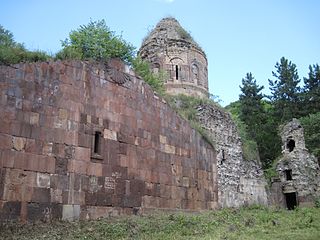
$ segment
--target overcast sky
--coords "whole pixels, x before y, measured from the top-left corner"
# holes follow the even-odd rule
[[[60,40],[64,40],[71,30],[77,29],[81,25],[86,24],[91,20],[98,20],[105,19],[108,26],[118,34],[122,34],[123,38],[139,49],[143,38],[157,23],[162,17],[174,16],[186,30],[190,32],[193,37],[206,52],[209,64],[209,91],[223,100],[222,106],[237,100],[240,92],[239,87],[241,80],[247,72],[252,72],[258,83],[268,89],[268,78],[272,78],[272,72],[276,63],[283,55],[297,65],[301,80],[307,74],[309,64],[320,63],[320,1],[316,0],[173,0],[94,0],[87,1],[81,0],[54,0],[50,1],[40,0],[0,0],[0,24],[13,33],[17,42],[23,42],[28,49],[39,49],[55,54],[61,47]]]

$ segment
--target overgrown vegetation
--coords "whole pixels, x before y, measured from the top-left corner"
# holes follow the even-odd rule
[[[248,132],[249,127],[242,121],[241,120],[239,116],[240,112],[240,102],[238,101],[231,104],[226,107],[226,110],[230,112],[233,120],[236,124],[239,135],[241,138],[242,145],[243,151],[243,156],[245,160],[250,161],[256,161],[260,159],[258,148],[256,141],[248,134],[249,130]]]
[[[236,119],[239,118],[244,125],[245,131],[251,139],[257,143],[260,158],[267,177],[273,176],[276,159],[280,156],[282,143],[278,134],[279,126],[295,118],[299,118],[305,130],[306,147],[319,159],[320,153],[320,114],[319,96],[320,90],[320,68],[318,64],[310,65],[308,77],[304,77],[304,87],[299,86],[300,81],[296,65],[287,59],[283,57],[275,64],[275,69],[272,73],[274,80],[269,80],[271,95],[267,96],[260,93],[264,86],[257,85],[256,81],[251,73],[247,73],[245,78],[242,78],[241,93],[237,102],[230,104],[227,109],[232,109]]]
[[[228,239],[232,240],[245,239],[259,240],[268,239],[286,239],[290,240],[301,239],[313,239],[315,240],[320,238],[320,208],[298,208],[292,211],[270,209],[257,206],[256,207],[237,209],[226,209],[198,214],[177,213],[173,214],[165,213],[156,213],[151,215],[141,216],[131,216],[108,219],[102,219],[93,221],[61,222],[19,225],[15,224],[0,224],[0,239],[71,239],[146,239],[169,239]]]
[[[13,35],[10,31],[5,29],[0,24],[0,64],[8,65],[10,64],[14,64],[22,62],[29,62],[46,61],[50,59],[51,58],[48,54],[43,51],[37,50],[39,51],[30,51],[25,48],[23,44],[15,42]]]
[[[150,65],[149,63],[143,60],[139,56],[133,60],[132,63],[133,68],[136,73],[143,78],[144,81],[150,85],[153,90],[154,91],[163,96],[165,93],[164,82],[167,76],[167,74],[162,70],[156,73],[151,70]]]
[[[308,116],[300,118],[300,121],[304,129],[305,140],[306,146],[311,152],[313,154],[319,159],[320,159],[320,112],[318,112],[314,114],[309,114]]]
[[[61,59],[76,59],[87,60],[106,61],[111,58],[119,58],[127,63],[131,63],[134,57],[135,52],[135,48],[130,44],[123,40],[121,36],[117,36],[113,30],[112,32],[106,24],[105,20],[101,20],[97,21],[91,21],[86,25],[82,25],[76,30],[71,31],[68,38],[62,42],[63,49],[57,53],[56,58]]]
[[[198,113],[197,107],[201,106],[202,105],[213,105],[222,109],[223,110],[219,105],[212,100],[211,99],[192,97],[194,96],[187,96],[182,94],[174,96],[170,95],[166,95],[165,98],[169,105],[176,111],[185,119],[189,122],[192,128],[196,129],[209,144],[215,148],[216,148],[216,144],[214,139],[212,139],[212,138],[202,126],[199,120],[197,115]]]

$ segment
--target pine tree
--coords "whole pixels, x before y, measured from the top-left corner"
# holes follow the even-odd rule
[[[242,86],[240,86],[241,92],[242,92],[239,96],[240,104],[241,102],[240,109],[240,119],[248,126],[250,126],[249,133],[250,137],[255,139],[263,117],[263,107],[261,101],[263,97],[263,94],[261,94],[261,90],[265,87],[257,85],[256,81],[253,76],[251,72],[246,74],[246,77],[242,79]]]
[[[247,73],[245,78],[242,79],[242,86],[240,86],[241,92],[239,99],[240,104],[239,109],[239,117],[241,121],[245,123],[246,127],[246,131],[249,135],[249,137],[257,143],[260,159],[263,168],[265,169],[269,168],[272,164],[273,160],[279,155],[280,151],[280,139],[277,133],[277,124],[273,117],[270,113],[273,109],[271,105],[263,99],[264,96],[261,92],[264,87],[257,84],[256,81],[251,73]]]
[[[309,65],[309,69],[308,78],[304,78],[303,98],[305,113],[304,115],[312,114],[313,113],[320,112],[320,68],[318,64],[314,64],[316,65]]]
[[[287,59],[283,57],[275,65],[276,71],[271,74],[277,79],[273,81],[269,79],[270,90],[272,95],[270,97],[275,109],[275,114],[280,122],[284,122],[290,120],[294,117],[299,117],[300,113],[300,104],[299,97],[300,89],[298,85],[300,81],[296,65]]]

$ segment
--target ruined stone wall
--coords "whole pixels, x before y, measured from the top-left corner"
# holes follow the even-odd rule
[[[246,161],[243,159],[241,139],[238,134],[236,126],[231,118],[230,114],[212,105],[205,104],[198,107],[198,118],[205,129],[207,129],[211,137],[215,143],[215,147],[217,151],[218,181],[218,199],[220,207],[237,207],[245,205],[258,204],[267,205],[266,181],[259,161]]]
[[[288,193],[296,193],[297,197],[297,205],[312,205],[316,198],[320,196],[320,181],[319,166],[316,157],[315,157],[309,153],[305,146],[304,135],[304,131],[300,123],[296,118],[283,126],[280,133],[282,140],[282,156],[276,164],[276,170],[278,174],[282,192],[281,195]],[[283,203],[273,199],[273,204],[283,206]],[[276,181],[273,185],[277,185]]]
[[[215,150],[161,99],[140,79],[120,62],[112,61],[107,65],[75,61],[49,62],[0,66],[0,107],[1,111],[0,126],[0,220],[49,220],[53,218],[72,219],[88,219],[124,213],[133,213],[150,209],[177,209],[190,210],[213,209],[217,206],[217,179]]]

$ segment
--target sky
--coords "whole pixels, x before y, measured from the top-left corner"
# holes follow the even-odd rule
[[[88,24],[91,20],[95,21],[105,19],[108,26],[119,35],[139,49],[143,38],[149,33],[162,18],[170,16],[176,18],[185,29],[189,32],[207,54],[208,63],[209,92],[219,97],[223,106],[239,99],[241,81],[245,76],[247,72],[251,72],[259,85],[265,86],[264,93],[269,94],[268,78],[274,80],[272,73],[275,69],[275,65],[283,56],[296,64],[300,78],[307,77],[309,64],[320,64],[320,0],[175,0],[92,0],[88,1],[80,0],[56,0],[52,1],[38,0],[0,0],[0,25],[12,32],[17,42],[24,43],[29,50],[43,50],[49,53],[54,54],[61,49],[61,41],[67,38],[70,31],[78,29],[80,25]]]

